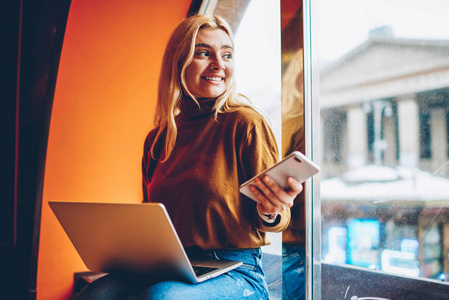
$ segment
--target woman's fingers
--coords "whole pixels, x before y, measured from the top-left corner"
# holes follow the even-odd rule
[[[255,186],[250,186],[251,191],[255,196],[258,200],[260,204],[258,209],[263,213],[270,214],[274,213],[278,213],[284,210],[293,206],[295,197],[303,190],[302,184],[293,178],[288,178],[289,189],[285,190],[280,186],[269,176],[265,175],[265,176],[261,178],[257,178],[254,182]]]
[[[302,192],[303,188],[302,184],[297,180],[295,178],[289,177],[287,180],[288,184],[290,185],[290,189],[286,191],[286,192],[295,197],[300,193]]]

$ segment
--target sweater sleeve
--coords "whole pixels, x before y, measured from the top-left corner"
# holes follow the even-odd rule
[[[253,127],[249,129],[246,139],[246,143],[242,150],[241,155],[245,165],[246,173],[248,176],[247,180],[260,173],[275,164],[279,159],[279,155],[276,140],[272,131],[265,119],[261,118]],[[252,201],[254,202],[253,221],[256,229],[263,232],[280,232],[286,229],[290,221],[290,210],[288,209],[280,213],[277,218],[275,223],[265,223],[260,217],[257,211],[256,203],[242,194],[246,201]]]

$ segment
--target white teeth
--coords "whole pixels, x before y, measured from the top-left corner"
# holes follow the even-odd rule
[[[220,77],[205,77],[206,80],[215,81],[220,81],[223,79]]]

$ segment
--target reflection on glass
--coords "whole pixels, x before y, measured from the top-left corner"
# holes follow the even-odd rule
[[[342,1],[322,0],[320,8],[320,103],[322,134],[321,147],[322,261],[335,264],[347,264],[378,270],[392,274],[444,280],[449,272],[449,49],[448,18],[441,13],[449,8],[447,1],[434,0],[429,2],[392,0],[387,2],[371,1]]]
[[[304,116],[304,61],[303,40],[302,1],[282,1],[281,3],[281,42],[282,54],[281,58],[282,64],[282,153],[284,157],[294,151],[305,153]],[[282,234],[282,273],[283,299],[305,300],[306,288],[306,244],[305,205],[305,190],[295,199],[295,203],[291,210],[291,220],[289,226]]]

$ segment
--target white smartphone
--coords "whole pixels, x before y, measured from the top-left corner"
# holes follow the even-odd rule
[[[288,177],[292,177],[296,179],[301,183],[305,181],[319,172],[320,169],[321,168],[299,151],[294,151],[283,159],[283,160],[268,169],[242,184],[239,189],[241,193],[254,200],[254,201],[258,201],[249,189],[249,186],[254,183],[252,182],[257,178],[263,175],[268,175],[282,187],[282,188],[287,189],[289,186],[287,182]]]

